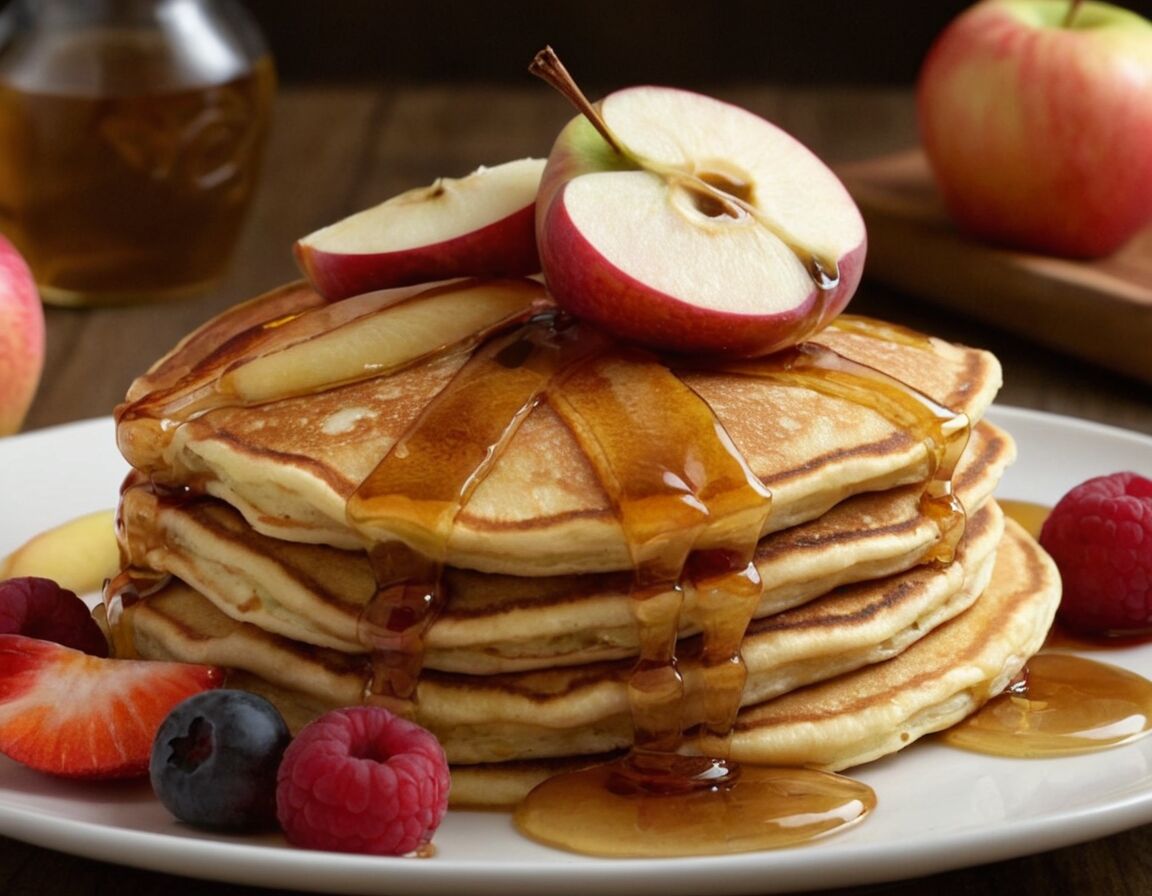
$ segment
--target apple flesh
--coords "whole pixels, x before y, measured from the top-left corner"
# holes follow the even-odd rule
[[[299,239],[294,248],[298,264],[315,289],[328,300],[336,300],[370,291],[462,276],[523,276],[540,271],[534,232],[534,205],[545,160],[528,158],[480,169],[461,179],[441,178],[429,186],[413,189]]]
[[[117,441],[121,452],[137,470],[155,474],[163,471],[174,422],[192,419],[215,408],[256,405],[319,392],[397,371],[429,356],[477,344],[489,336],[519,326],[537,314],[556,307],[540,281],[534,278],[467,278],[366,293],[339,302],[307,307],[272,326],[257,324],[223,344],[241,350],[240,356],[223,365],[215,354],[207,355],[169,386],[117,408]],[[265,296],[269,309],[282,305],[278,292]]]
[[[48,578],[81,596],[99,591],[105,580],[119,572],[120,554],[115,532],[115,512],[108,509],[79,516],[37,534],[0,561],[0,580],[28,576]]]
[[[45,329],[43,309],[33,277],[24,259],[11,243],[0,236],[0,436],[15,433],[22,426],[38,385],[43,368],[45,347]]]
[[[844,186],[824,163],[791,135],[745,109],[698,94],[671,88],[643,86],[613,92],[594,107],[613,142],[585,114],[572,120],[557,138],[543,176],[537,204],[537,241],[547,284],[559,305],[619,336],[663,351],[760,356],[796,343],[824,325],[845,307],[859,283],[866,251],[866,232],[860,213]]]
[[[1134,13],[1102,3],[1084,3],[1066,23],[1071,4],[1065,0],[988,0],[969,9],[944,30],[928,53],[918,79],[917,106],[922,141],[946,206],[959,227],[977,238],[1007,247],[1072,258],[1102,257],[1117,250],[1152,219],[1152,23]]]

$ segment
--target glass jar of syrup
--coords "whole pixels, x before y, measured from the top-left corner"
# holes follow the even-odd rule
[[[224,273],[256,183],[275,84],[274,66],[259,28],[235,0],[13,0],[0,17],[0,229],[28,259],[46,303],[79,306],[158,300],[196,293],[210,286]]]

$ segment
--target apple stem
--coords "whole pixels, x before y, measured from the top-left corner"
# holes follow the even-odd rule
[[[1062,28],[1069,28],[1073,26],[1074,21],[1082,6],[1082,0],[1070,0],[1069,7],[1062,23]]]
[[[612,133],[596,108],[579,87],[551,46],[547,46],[537,53],[529,67],[529,71],[549,84],[571,102],[589,121],[612,148],[618,153],[624,156],[630,156]]]

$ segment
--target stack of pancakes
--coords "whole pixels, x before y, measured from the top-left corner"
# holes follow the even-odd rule
[[[721,752],[738,761],[842,769],[889,753],[963,718],[1007,686],[1041,645],[1058,601],[1058,579],[1046,556],[998,507],[992,495],[1015,450],[1010,436],[982,418],[1000,385],[999,363],[990,354],[859,318],[843,318],[810,339],[816,357],[833,357],[838,374],[797,372],[802,365],[709,363],[620,353],[613,363],[652,365],[685,386],[709,411],[769,500],[751,557],[764,585],[739,649],[746,671],[739,714],[724,741],[688,722],[683,749]],[[211,391],[235,360],[260,356],[260,340],[287,321],[308,320],[328,307],[305,285],[295,284],[256,299],[204,324],[136,381],[118,412],[119,446],[136,471],[125,484],[118,524],[125,570],[105,597],[119,653],[230,667],[234,684],[267,694],[296,726],[332,707],[373,700],[374,650],[364,618],[378,588],[371,556],[381,537],[347,513],[349,501],[385,456],[405,449],[409,433],[491,335],[434,350],[392,369],[331,383],[320,373],[308,389],[250,404]],[[442,604],[421,639],[419,682],[406,711],[439,737],[454,768],[454,804],[508,805],[548,773],[618,753],[634,740],[629,694],[639,646],[634,610],[636,551],[620,518],[619,491],[545,390],[520,418],[453,514],[438,565]],[[699,719],[711,679],[700,657],[708,610],[697,581],[687,572],[675,583],[683,598],[675,663],[683,680],[684,719]],[[718,516],[693,536],[701,552],[731,543]],[[215,394],[197,406],[170,397]],[[638,458],[652,432],[636,433]]]

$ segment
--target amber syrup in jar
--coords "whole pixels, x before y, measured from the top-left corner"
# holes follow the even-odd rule
[[[45,302],[62,305],[99,305],[177,297],[204,290],[224,273],[255,186],[275,85],[274,66],[258,34],[239,8],[226,3],[133,2],[113,4],[23,0],[10,6],[0,27],[0,229],[28,259]]]

